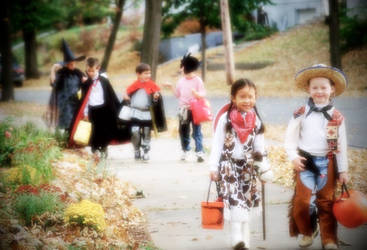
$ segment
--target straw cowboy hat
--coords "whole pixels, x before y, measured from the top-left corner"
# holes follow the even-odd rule
[[[343,93],[347,86],[347,79],[345,75],[342,71],[337,68],[329,66],[322,64],[317,64],[310,67],[304,69],[298,72],[295,77],[295,80],[297,88],[301,89],[308,92],[309,85],[309,81],[313,78],[322,77],[327,78],[334,83],[335,93],[335,97]]]

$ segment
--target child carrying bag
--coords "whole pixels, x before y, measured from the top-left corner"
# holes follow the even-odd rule
[[[218,199],[218,200],[213,202],[209,202],[209,199],[210,189],[212,181],[210,181],[208,193],[207,197],[207,201],[201,202],[201,210],[202,224],[202,228],[207,229],[219,229],[217,230],[223,229],[224,220],[223,219],[223,213],[224,203]]]
[[[89,141],[91,135],[92,125],[90,122],[82,120],[80,120],[77,126],[75,133],[73,137],[74,142],[78,145],[84,146],[88,145]]]
[[[210,109],[210,105],[207,99],[202,98],[196,99],[197,98],[190,100],[190,108],[192,112],[193,120],[194,124],[198,125],[203,122],[210,121],[212,120],[212,114]]]
[[[120,119],[124,121],[130,121],[131,119],[131,115],[132,111],[130,107],[130,106],[125,105],[123,106],[122,106],[121,110],[118,116],[119,118]]]

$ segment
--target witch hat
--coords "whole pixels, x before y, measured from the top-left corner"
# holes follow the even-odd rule
[[[68,63],[72,61],[81,61],[85,59],[86,57],[87,56],[83,56],[75,57],[66,41],[63,38],[62,40],[62,49],[64,56],[64,63]]]

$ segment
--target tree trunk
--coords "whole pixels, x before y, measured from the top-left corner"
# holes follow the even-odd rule
[[[230,20],[228,2],[228,0],[222,0],[220,1],[221,7],[221,19],[222,23],[223,39],[225,59],[225,64],[227,83],[229,85],[231,85],[234,81],[235,70],[233,54],[232,39],[232,34]]]
[[[162,0],[145,0],[145,12],[144,31],[142,44],[141,61],[150,65],[151,66],[152,78],[154,80],[156,79],[157,69],[159,58],[159,47],[160,39],[161,25],[162,17],[161,19],[162,5]]]
[[[2,88],[2,92],[1,101],[5,101],[14,100],[14,91],[12,79],[11,74],[12,63],[11,56],[11,41],[10,18],[10,0],[6,0],[2,2],[2,7],[0,12],[1,14],[0,18],[2,38],[0,39],[1,47],[1,53],[2,61],[1,59],[2,74],[1,78]]]
[[[205,83],[207,67],[206,56],[206,26],[204,22],[202,21],[200,21],[200,25],[201,41],[201,55],[202,61],[201,65],[202,71],[202,79]]]
[[[125,1],[126,0],[118,0],[116,8],[116,15],[113,24],[112,28],[107,45],[105,51],[101,66],[102,69],[107,71],[108,66],[109,62],[112,52],[116,38],[118,31],[120,23],[121,18],[123,13],[123,8]]]
[[[36,32],[34,29],[30,30],[23,29],[23,35],[25,54],[25,75],[26,79],[37,78],[39,78],[40,75],[38,70],[37,57],[37,49]]]
[[[330,57],[331,65],[340,69],[342,68],[339,41],[339,11],[338,0],[329,0],[329,12],[330,14],[329,31],[330,55]]]

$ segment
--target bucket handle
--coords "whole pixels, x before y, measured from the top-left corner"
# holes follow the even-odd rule
[[[343,195],[344,191],[347,193],[349,199],[350,195],[349,192],[345,183],[343,181],[342,185],[342,189],[341,192]]]
[[[212,180],[210,180],[208,191],[207,197],[207,201],[206,201],[208,205],[209,200],[210,190],[212,182]]]

